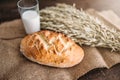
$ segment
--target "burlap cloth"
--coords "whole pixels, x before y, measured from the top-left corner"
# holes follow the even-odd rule
[[[114,65],[120,62],[120,53],[110,52],[111,51],[104,48],[94,48],[86,46],[82,46],[85,52],[85,56],[82,62],[77,65],[73,67],[64,69],[56,68],[40,65],[36,63],[32,62],[27,59],[20,53],[19,48],[20,42],[22,38],[26,35],[24,30],[23,25],[20,19],[0,24],[0,80],[75,80],[89,71],[96,68],[100,68],[104,67],[109,68]],[[114,26],[115,25],[119,28],[118,25],[120,25],[120,19],[111,11],[107,11],[99,12],[99,13],[93,10],[88,10],[88,12],[89,12],[95,16],[97,16],[102,19],[107,24],[113,27],[116,27]],[[102,15],[106,19],[109,21],[104,20],[100,15]],[[109,23],[111,20],[115,20],[111,22],[114,23],[114,25]]]

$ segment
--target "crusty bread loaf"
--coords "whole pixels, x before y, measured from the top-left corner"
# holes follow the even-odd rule
[[[64,34],[51,31],[47,30],[42,30],[39,32],[37,32],[33,34],[26,36],[21,42],[20,49],[24,56],[29,59],[40,64],[56,67],[60,67],[62,68],[67,67],[71,67],[79,63],[83,59],[84,55],[83,49],[79,46],[73,41],[69,38],[64,35]]]

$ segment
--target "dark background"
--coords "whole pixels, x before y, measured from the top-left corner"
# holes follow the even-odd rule
[[[89,8],[93,8],[99,11],[104,10],[113,10],[120,18],[120,0],[39,0],[40,8],[41,9],[46,7],[47,6],[55,5],[57,3],[64,3],[71,4],[75,3],[78,9],[83,8],[84,10]],[[104,68],[96,69],[93,70],[89,72],[83,76],[78,79],[79,80],[120,80],[120,64],[118,64],[109,69]],[[0,23],[7,21],[8,21],[20,18],[20,16],[18,12],[16,4],[18,0],[0,0]]]

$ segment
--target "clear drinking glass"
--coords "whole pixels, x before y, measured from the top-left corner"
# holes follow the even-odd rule
[[[22,19],[22,21],[24,25],[25,30],[27,34],[31,34],[40,30],[40,23],[39,8],[39,4],[38,0],[20,0],[17,2],[18,10]]]

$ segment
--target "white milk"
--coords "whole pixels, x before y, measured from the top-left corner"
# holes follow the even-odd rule
[[[39,14],[35,11],[29,10],[30,11],[26,11],[22,14],[22,18],[25,29],[27,34],[30,34],[36,32],[40,30],[40,18]]]

